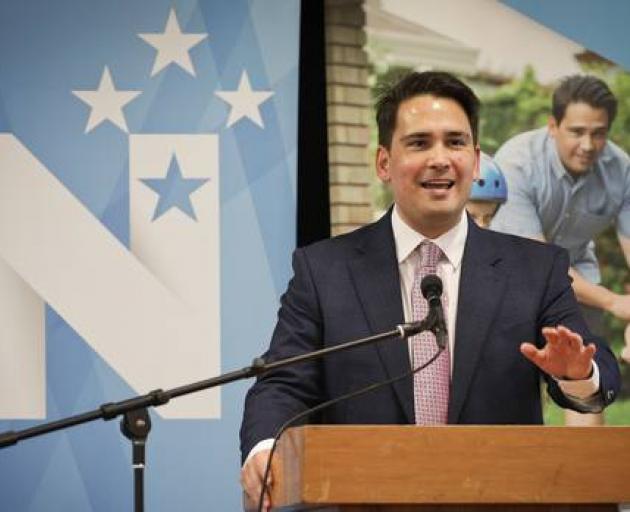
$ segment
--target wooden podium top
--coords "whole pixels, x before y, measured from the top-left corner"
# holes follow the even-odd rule
[[[293,510],[332,505],[352,506],[348,510],[363,510],[358,505],[515,504],[604,504],[630,502],[630,427],[462,426],[416,427],[410,426],[308,426],[288,430],[280,440],[272,500],[275,507],[299,506]],[[583,510],[601,510],[594,506]]]

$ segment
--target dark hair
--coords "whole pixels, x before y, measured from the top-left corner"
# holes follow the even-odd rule
[[[553,93],[552,104],[552,113],[557,123],[560,124],[565,114],[568,105],[572,103],[585,103],[594,108],[599,109],[603,109],[607,112],[608,120],[608,127],[610,127],[616,116],[617,110],[617,100],[605,82],[600,79],[593,76],[573,75],[563,79],[560,84]]]
[[[398,109],[401,103],[406,100],[419,95],[431,95],[437,97],[452,99],[460,105],[466,114],[472,130],[473,142],[477,145],[479,117],[479,100],[468,86],[452,75],[446,72],[429,71],[425,72],[412,72],[406,75],[396,83],[387,87],[380,93],[376,106],[376,118],[379,136],[379,144],[385,147],[390,148],[396,124]]]

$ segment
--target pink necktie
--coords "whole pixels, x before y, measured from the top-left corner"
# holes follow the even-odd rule
[[[414,395],[415,417],[416,424],[428,425],[445,424],[447,419],[450,383],[450,358],[448,344],[447,347],[434,362],[414,375]],[[422,294],[420,285],[423,277],[429,274],[437,274],[437,264],[442,254],[441,249],[433,243],[425,240],[416,249],[420,256],[420,260],[415,269],[412,291],[412,315],[414,321],[419,321],[425,318],[428,312],[428,304]],[[412,340],[413,368],[417,368],[435,355],[438,350],[434,334],[428,330],[415,336]],[[442,296],[442,304],[446,315],[447,297],[445,291]]]

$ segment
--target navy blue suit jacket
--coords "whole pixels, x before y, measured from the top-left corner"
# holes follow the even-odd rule
[[[583,335],[585,341],[597,344],[596,360],[600,371],[601,403],[606,405],[614,399],[620,387],[619,371],[615,358],[606,345],[590,334],[581,316],[568,275],[568,257],[565,250],[552,245],[480,229],[471,220],[462,261],[448,422],[467,424],[542,424],[540,389],[541,372],[520,353],[519,345],[526,340],[542,345],[541,327],[563,325]],[[404,322],[399,273],[391,224],[391,213],[379,221],[349,234],[323,241],[295,251],[293,261],[294,275],[282,299],[278,320],[266,360],[275,360],[389,330]],[[318,403],[370,384],[402,374],[410,368],[408,345],[406,341],[392,340],[331,355],[322,360],[283,368],[259,378],[247,395],[241,434],[241,449],[244,457],[259,440],[273,437],[281,424],[291,416]],[[316,421],[324,423],[367,424],[402,424],[414,422],[412,382],[410,378],[366,395],[346,401],[323,412]],[[576,408],[562,394],[554,380],[545,376],[551,396],[562,407]]]

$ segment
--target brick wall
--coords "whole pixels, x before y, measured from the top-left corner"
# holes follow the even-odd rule
[[[368,119],[371,101],[368,83],[368,64],[367,55],[363,48],[365,41],[365,16],[362,0],[326,0],[325,7],[326,66],[328,131],[330,182],[331,224],[331,235],[337,235],[354,229],[372,221],[372,205],[370,187],[373,166],[368,148],[369,142]]]

